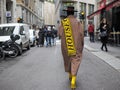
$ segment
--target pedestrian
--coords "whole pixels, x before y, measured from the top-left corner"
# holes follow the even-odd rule
[[[39,33],[38,35],[39,31],[39,28],[37,27],[35,31],[36,40],[36,44],[39,48]]]
[[[107,44],[109,32],[109,26],[107,22],[106,18],[104,18],[101,20],[100,27],[100,36],[102,44],[101,49],[101,50],[105,50],[102,48],[106,47],[105,48],[106,53],[108,51]]]
[[[88,31],[90,39],[90,42],[94,42],[94,24],[93,26],[92,22],[90,22],[88,27]]]
[[[47,26],[44,26],[44,35],[46,44],[46,48],[48,44],[47,35],[48,31]]]
[[[47,38],[47,43],[48,41],[47,46],[52,46],[51,43],[52,34],[51,27],[48,27]]]
[[[38,36],[39,34],[39,41],[40,47],[43,47],[44,45],[44,31],[41,27],[39,30]]]
[[[55,37],[56,39],[55,33],[56,33],[54,28],[52,26],[52,34],[51,38],[52,42],[52,45],[56,45],[56,42]]]
[[[84,35],[82,27],[82,25],[74,16],[74,12],[78,12],[76,11],[75,11],[73,6],[69,6],[68,5],[67,10],[62,10],[67,12],[67,18],[63,19],[61,22],[61,24],[58,31],[58,35],[60,36],[61,40],[61,48],[64,61],[65,71],[69,73],[69,77],[71,85],[71,88],[74,90],[76,87],[76,78],[79,67],[82,59],[82,55],[84,43]]]

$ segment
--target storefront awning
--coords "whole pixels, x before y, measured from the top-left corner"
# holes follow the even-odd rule
[[[89,19],[93,17],[98,14],[100,14],[102,9],[100,9],[94,12],[88,16],[86,17]]]
[[[120,0],[116,0],[112,2],[107,5],[103,8],[98,10],[87,16],[88,20],[89,19],[95,16],[96,15],[101,13],[101,10],[105,9],[106,11],[109,10],[114,7],[120,6]]]
[[[116,0],[107,5],[105,9],[106,9],[106,11],[114,7],[120,6],[120,0]]]

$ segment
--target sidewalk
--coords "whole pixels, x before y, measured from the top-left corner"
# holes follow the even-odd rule
[[[100,58],[107,63],[117,70],[120,71],[120,47],[107,45],[108,47],[108,52],[103,51],[102,52],[100,48],[101,46],[101,42],[100,41],[96,41],[93,43],[92,44],[89,40],[89,37],[85,37],[84,39],[85,43],[84,41],[85,45],[83,46],[88,50],[95,55]]]

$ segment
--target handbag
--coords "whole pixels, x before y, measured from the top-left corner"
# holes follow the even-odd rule
[[[103,37],[107,36],[107,31],[104,31],[100,33],[100,36]]]

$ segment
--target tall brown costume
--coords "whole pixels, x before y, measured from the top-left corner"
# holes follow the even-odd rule
[[[61,26],[59,28],[58,34],[60,35],[61,39],[61,48],[64,60],[65,71],[68,72],[69,72],[73,75],[77,75],[77,72],[81,62],[82,58],[82,54],[84,43],[84,36],[82,27],[81,23],[77,21],[77,20],[73,15],[69,15],[68,17],[70,20],[71,25],[72,29],[73,36],[76,50],[76,55],[74,56],[68,56],[67,51],[66,43],[64,29],[62,23]]]

